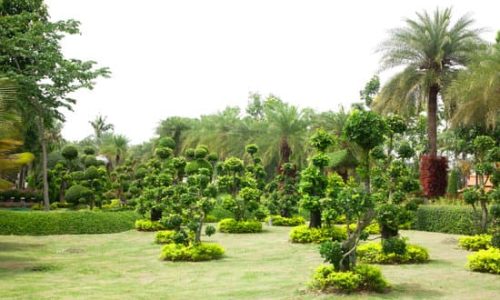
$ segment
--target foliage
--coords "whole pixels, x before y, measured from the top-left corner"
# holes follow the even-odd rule
[[[262,223],[258,221],[250,221],[252,220],[244,221],[237,221],[234,219],[222,219],[218,224],[218,231],[225,233],[257,233],[262,231]]]
[[[157,221],[153,221],[144,219],[140,219],[135,221],[135,229],[137,229],[139,231],[157,231],[165,229],[163,225],[159,222]]]
[[[304,218],[300,216],[296,216],[289,218],[283,217],[279,215],[272,215],[268,217],[267,217],[265,221],[273,225],[274,226],[296,226],[305,224],[305,220]]]
[[[384,292],[389,286],[387,282],[383,277],[380,271],[377,267],[365,265],[360,265],[353,269],[353,271],[345,272],[338,272],[331,266],[324,266],[324,265],[317,268],[313,276],[313,279],[310,285],[313,289],[317,289],[326,292],[333,292],[350,293],[356,291],[365,291]]]
[[[306,225],[302,225],[293,228],[290,232],[289,236],[291,243],[320,243],[329,240],[338,241],[342,240],[346,238],[346,231],[336,226],[330,227],[314,228],[310,228]]]
[[[416,218],[413,229],[425,231],[461,234],[473,234],[477,232],[476,219],[477,219],[476,215],[471,208],[463,206],[441,205],[420,205],[416,212]]]
[[[394,252],[384,253],[384,251],[381,243],[377,242],[370,242],[360,245],[357,249],[357,254],[360,261],[367,263],[390,264],[422,263],[423,263],[429,260],[429,256],[428,251],[424,248],[416,245],[408,244],[407,243],[406,248],[403,254],[399,254]]]
[[[444,195],[446,191],[447,183],[447,171],[448,165],[446,157],[440,157],[425,155],[421,157],[420,168],[420,181],[423,191],[424,195],[427,197],[435,197]]]
[[[160,259],[170,261],[205,261],[217,259],[221,259],[224,253],[224,249],[220,246],[216,244],[210,244],[204,243],[185,246],[187,245],[178,244],[172,243],[174,244],[168,244],[164,246],[161,251]]]
[[[479,234],[481,235],[467,236],[461,237],[458,239],[459,245],[460,247],[470,251],[475,251],[487,249],[491,247],[492,245],[492,236],[487,234]]]
[[[95,84],[94,79],[100,76],[108,76],[109,70],[105,68],[97,69],[94,61],[86,61],[65,58],[60,45],[62,39],[67,35],[79,34],[79,22],[73,20],[51,21],[47,9],[43,1],[25,1],[22,6],[11,6],[11,1],[1,1],[0,6],[0,42],[3,46],[0,50],[0,73],[4,74],[13,80],[18,84],[16,105],[22,113],[25,128],[30,128],[38,139],[41,150],[41,171],[44,193],[44,204],[47,211],[50,207],[48,191],[47,166],[47,145],[48,141],[47,132],[55,127],[56,121],[65,121],[61,108],[71,109],[76,101],[68,96],[81,88],[92,88]]]
[[[75,205],[80,204],[89,204],[92,199],[93,199],[94,195],[92,191],[88,188],[84,186],[80,185],[74,185],[67,190],[65,194],[65,199],[69,202]]]
[[[5,211],[0,211],[0,235],[46,235],[69,234],[96,234],[120,232],[130,230],[134,227],[134,223],[138,216],[133,212],[104,212],[82,211],[56,211],[51,213],[32,211],[27,212]]]
[[[452,169],[449,174],[448,178],[448,182],[446,194],[450,197],[455,197],[457,196],[460,183],[459,182],[460,178],[460,174],[458,170],[456,169]]]
[[[500,249],[492,247],[486,250],[479,250],[478,252],[468,255],[468,266],[472,271],[492,273],[493,274],[500,274]]]
[[[174,243],[174,237],[176,233],[175,231],[169,230],[160,230],[162,231],[157,231],[155,235],[155,243],[160,244],[167,244]]]
[[[346,137],[351,141],[354,142],[364,149],[369,151],[383,142],[385,134],[387,130],[387,126],[383,119],[378,115],[376,113],[356,110],[354,110],[349,117],[345,125],[344,129]]]

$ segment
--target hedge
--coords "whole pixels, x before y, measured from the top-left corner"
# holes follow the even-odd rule
[[[133,229],[135,220],[140,217],[134,211],[113,212],[70,211],[39,212],[39,211],[22,212],[16,211],[0,211],[0,235],[46,235],[69,234],[89,234],[112,233],[125,231]]]
[[[471,207],[464,206],[442,205],[420,205],[416,212],[416,219],[413,225],[413,229],[425,231],[459,234],[470,235],[475,234],[477,230],[477,217]]]

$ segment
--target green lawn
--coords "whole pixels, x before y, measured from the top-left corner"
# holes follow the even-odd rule
[[[321,262],[316,245],[301,245],[291,244],[287,241],[290,228],[266,227],[265,233],[244,235],[218,234],[207,240],[219,243],[226,248],[226,257],[218,261],[197,263],[163,262],[158,260],[160,246],[153,243],[153,233],[147,233],[131,231],[117,234],[95,235],[71,235],[36,237],[16,236],[0,236],[0,299],[211,299],[334,299],[338,295],[319,295],[308,292],[305,286],[312,272]],[[457,236],[447,234],[407,231],[402,234],[409,237],[411,242],[419,244],[428,248],[432,262],[422,265],[382,266],[383,272],[394,288],[387,294],[372,294],[341,296],[346,299],[500,299],[500,276],[468,272],[465,268],[467,252],[456,248]]]

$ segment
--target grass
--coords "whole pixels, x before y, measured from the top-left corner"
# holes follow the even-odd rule
[[[306,284],[315,268],[322,262],[315,245],[292,244],[287,241],[290,228],[265,226],[265,232],[258,234],[217,234],[204,240],[218,243],[226,248],[226,256],[221,260],[201,263],[163,262],[159,261],[160,246],[153,243],[154,233],[130,231],[116,234],[91,235],[31,236],[0,236],[0,299],[7,299],[224,299],[331,299],[339,296],[314,294],[306,290]],[[389,294],[342,295],[342,299],[499,299],[500,294],[500,276],[470,272],[465,267],[467,252],[457,247],[457,235],[411,231],[406,231],[402,234],[409,237],[411,242],[422,245],[429,250],[432,262],[420,265],[381,266],[383,273],[394,287]]]

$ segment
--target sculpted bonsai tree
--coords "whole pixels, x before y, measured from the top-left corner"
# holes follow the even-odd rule
[[[235,217],[236,221],[246,220],[251,213],[256,211],[259,207],[261,192],[257,187],[257,182],[251,172],[245,172],[244,164],[242,160],[235,157],[230,157],[223,162],[221,173],[218,177],[217,185],[220,191],[227,193],[230,197],[225,197],[223,205],[227,209],[233,212]]]
[[[338,255],[338,263],[339,270],[344,271],[350,270],[354,268],[356,264],[356,248],[362,236],[362,232],[372,221],[376,216],[374,199],[371,192],[370,161],[370,151],[384,142],[384,137],[387,131],[387,126],[384,120],[374,112],[354,110],[350,115],[345,124],[344,130],[347,140],[356,144],[360,147],[362,154],[361,167],[356,171],[363,182],[362,186],[352,180],[344,187],[338,185],[341,189],[333,199],[333,208],[337,210],[339,214],[345,214],[351,221],[356,223],[356,228],[353,230],[348,230],[347,239],[343,241],[339,247],[333,247],[341,250],[341,255]]]
[[[492,177],[494,183],[496,181],[495,176],[498,176],[498,169],[495,164],[500,160],[500,148],[495,145],[495,140],[489,136],[478,136],[473,140],[474,156],[474,162],[473,167],[476,174],[476,186],[465,190],[463,196],[465,202],[471,205],[475,212],[478,203],[481,209],[480,226],[479,225],[480,232],[485,233],[488,228],[488,222],[489,214],[488,205],[491,199],[494,200],[495,196],[498,196],[498,192],[494,189],[491,191],[487,191],[485,187]]]
[[[301,172],[301,177],[299,187],[300,193],[302,197],[301,202],[302,206],[310,211],[310,219],[309,228],[320,228],[322,223],[322,201],[327,195],[327,189],[328,181],[325,169],[329,162],[329,158],[325,153],[326,149],[334,144],[333,137],[324,130],[319,128],[311,138],[310,143],[317,153],[310,157],[310,162],[308,167]]]

